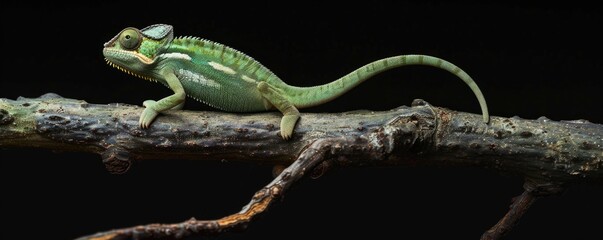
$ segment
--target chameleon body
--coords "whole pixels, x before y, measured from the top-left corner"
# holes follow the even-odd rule
[[[335,99],[371,77],[386,70],[407,65],[427,65],[446,70],[456,75],[468,85],[477,97],[483,114],[483,121],[487,123],[489,118],[486,102],[479,88],[468,74],[448,61],[427,55],[401,55],[374,61],[332,82],[317,86],[309,87],[290,86],[257,61],[242,52],[215,42],[194,37],[173,37],[173,27],[165,24],[155,24],[139,30],[135,28],[126,28],[104,45],[103,53],[107,62],[112,66],[136,76],[149,80],[162,83],[174,91],[174,94],[157,101],[149,100],[144,101],[145,108],[138,121],[142,128],[148,128],[159,113],[171,109],[181,109],[187,96],[191,97],[215,108],[232,112],[253,112],[277,110],[283,113],[280,128],[281,136],[285,139],[289,139],[300,116],[298,109],[319,105]]]

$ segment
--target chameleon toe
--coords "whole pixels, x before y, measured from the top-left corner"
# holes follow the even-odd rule
[[[143,128],[148,128],[151,124],[153,120],[157,117],[158,113],[158,112],[148,107],[144,109],[144,110],[140,117],[139,123],[142,129]]]
[[[290,139],[293,133],[293,131],[298,120],[300,116],[298,115],[286,115],[282,117],[281,122],[281,134],[282,138],[286,140]]]

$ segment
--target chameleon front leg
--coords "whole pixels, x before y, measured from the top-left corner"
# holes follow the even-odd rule
[[[150,100],[143,101],[143,105],[145,108],[139,119],[139,124],[141,128],[148,128],[159,113],[171,109],[180,109],[184,104],[186,95],[184,89],[179,80],[175,75],[172,69],[167,68],[161,71],[161,75],[163,75],[170,89],[174,90],[174,94],[164,98],[158,101]]]
[[[281,135],[283,139],[288,140],[292,135],[296,124],[300,116],[298,109],[288,100],[280,93],[273,87],[268,84],[269,83],[261,82],[257,84],[257,88],[264,98],[268,101],[281,112],[285,115],[282,117],[280,125]]]

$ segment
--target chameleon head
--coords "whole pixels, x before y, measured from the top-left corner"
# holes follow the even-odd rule
[[[125,72],[145,78],[149,78],[153,76],[147,76],[149,68],[153,67],[157,56],[161,54],[165,48],[173,39],[173,29],[171,25],[161,24],[155,24],[139,30],[135,28],[129,27],[123,30],[109,41],[104,44],[103,54],[107,63]]]

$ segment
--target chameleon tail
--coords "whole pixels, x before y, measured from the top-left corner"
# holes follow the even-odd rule
[[[489,115],[485,99],[480,89],[471,77],[464,71],[450,62],[436,57],[424,55],[400,55],[379,60],[369,63],[334,81],[326,84],[310,87],[301,87],[289,86],[286,88],[289,96],[289,100],[297,107],[301,108],[319,105],[330,101],[342,95],[366,80],[377,74],[390,69],[410,65],[427,65],[443,69],[455,75],[465,82],[473,92],[477,98],[479,102],[483,116],[483,122],[489,122]]]

